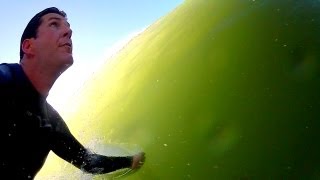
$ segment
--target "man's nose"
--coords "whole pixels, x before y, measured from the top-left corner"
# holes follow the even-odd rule
[[[66,26],[63,34],[63,37],[67,37],[67,38],[71,39],[72,35],[72,29],[68,26]]]

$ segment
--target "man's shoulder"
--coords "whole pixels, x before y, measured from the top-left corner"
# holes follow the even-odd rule
[[[12,81],[13,79],[13,75],[14,77],[12,69],[15,68],[16,68],[20,65],[16,63],[1,63],[0,66],[0,83],[2,84],[6,84]]]
[[[60,115],[55,109],[53,106],[51,106],[47,101],[46,105],[48,114],[48,116],[50,123],[53,127],[55,132],[64,133],[69,132],[69,129],[66,123]]]
[[[10,66],[10,65],[6,63],[2,63],[1,65],[0,63],[0,84],[6,84],[10,82],[11,80],[12,82],[12,75],[13,77],[11,70],[9,66]]]

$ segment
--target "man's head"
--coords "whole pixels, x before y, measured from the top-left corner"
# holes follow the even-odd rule
[[[45,67],[43,68],[49,67],[53,70],[56,69],[60,71],[59,69],[63,69],[69,67],[73,63],[72,50],[72,40],[71,42],[72,31],[66,17],[65,13],[54,7],[52,7],[44,10],[35,15],[30,21],[27,25],[25,29],[21,38],[20,47],[20,60],[21,62],[27,59],[31,59],[27,62],[33,62],[34,65]]]
[[[20,43],[20,60],[21,60],[24,54],[23,50],[22,49],[22,44],[25,39],[36,38],[38,29],[42,22],[42,17],[47,14],[51,13],[55,13],[60,15],[64,17],[66,17],[66,13],[62,11],[61,12],[58,8],[52,7],[45,9],[42,11],[38,13],[30,20],[25,29],[22,35]]]

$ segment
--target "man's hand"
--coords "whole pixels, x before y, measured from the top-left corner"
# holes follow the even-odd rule
[[[131,169],[133,170],[137,170],[144,164],[145,160],[145,153],[143,152],[141,152],[133,156],[132,164]]]

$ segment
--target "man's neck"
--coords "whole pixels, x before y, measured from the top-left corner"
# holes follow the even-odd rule
[[[43,97],[47,97],[49,94],[49,92],[58,77],[59,77],[60,73],[56,73],[49,70],[44,71],[44,69],[39,66],[33,66],[28,63],[20,62],[22,63],[20,63],[24,72],[34,87]]]

